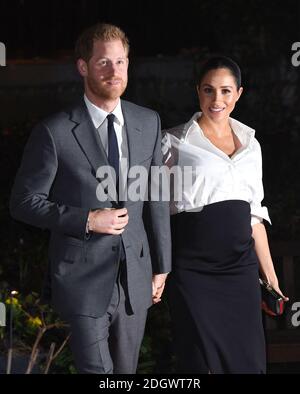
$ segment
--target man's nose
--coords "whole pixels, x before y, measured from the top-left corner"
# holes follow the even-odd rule
[[[110,65],[109,66],[108,69],[110,73],[116,74],[117,70],[117,64],[112,62],[108,64]]]

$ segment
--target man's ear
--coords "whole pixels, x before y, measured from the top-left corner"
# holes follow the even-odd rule
[[[77,67],[78,71],[82,77],[86,77],[88,74],[87,63],[82,59],[78,59],[77,62]]]

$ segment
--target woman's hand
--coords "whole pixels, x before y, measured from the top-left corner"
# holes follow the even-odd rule
[[[271,255],[268,242],[267,234],[263,223],[258,223],[252,226],[253,233],[252,235],[254,239],[255,243],[255,250],[259,261],[260,271],[263,279],[273,287],[275,291],[277,291],[283,298],[284,302],[289,301],[289,298],[285,296],[282,292],[279,287],[278,281],[274,266]]]
[[[281,290],[280,289],[277,277],[271,280],[266,280],[268,284],[269,283],[272,287],[272,288],[282,296],[284,301],[285,302],[289,301],[289,298],[283,294]]]

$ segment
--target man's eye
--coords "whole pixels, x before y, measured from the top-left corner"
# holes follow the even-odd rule
[[[125,66],[126,64],[126,60],[124,59],[120,59],[119,61],[118,59],[117,65],[121,66]]]

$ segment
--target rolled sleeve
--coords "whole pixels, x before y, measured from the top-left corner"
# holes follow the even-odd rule
[[[261,206],[251,206],[251,225],[253,225],[261,222],[264,220],[268,221],[271,225],[272,224],[271,219],[270,219],[267,207]]]
[[[262,158],[261,149],[260,145],[256,139],[255,141],[256,145],[255,145],[257,157],[256,163],[257,167],[256,170],[257,176],[255,184],[254,192],[252,198],[252,202],[250,203],[251,209],[251,223],[252,225],[256,224],[265,220],[272,224],[269,215],[267,207],[261,205],[264,198],[264,190],[262,178]]]

